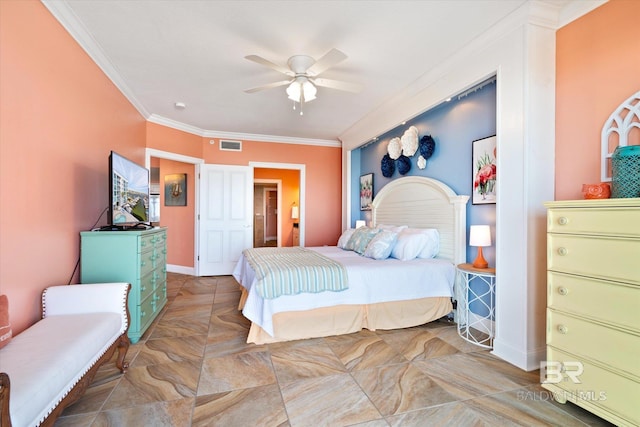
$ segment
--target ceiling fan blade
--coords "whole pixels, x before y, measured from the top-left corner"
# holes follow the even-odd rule
[[[347,55],[340,51],[334,48],[327,53],[316,61],[312,66],[308,68],[307,73],[311,76],[316,76],[336,64],[346,59]]]
[[[248,89],[245,89],[244,92],[249,93],[254,93],[259,91],[273,88],[286,85],[291,83],[294,80],[283,80],[285,81],[280,81],[260,86]]]
[[[331,79],[318,78],[311,80],[313,84],[320,87],[324,87],[338,90],[351,92],[354,93],[358,93],[362,91],[363,87],[361,84],[345,82]]]
[[[278,65],[259,56],[255,55],[249,55],[244,57],[246,59],[255,62],[262,65],[289,76],[293,76],[294,74],[289,68],[282,66]]]

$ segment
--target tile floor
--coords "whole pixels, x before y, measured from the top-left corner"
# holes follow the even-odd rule
[[[610,424],[571,404],[556,404],[539,385],[538,372],[525,372],[493,356],[486,350],[459,339],[453,323],[441,321],[409,329],[394,331],[363,331],[351,335],[260,346],[244,343],[249,323],[236,309],[240,294],[235,280],[229,276],[200,278],[175,274],[168,274],[169,303],[141,340],[130,347],[127,357],[131,368],[122,376],[112,364],[103,366],[81,400],[68,408],[56,422],[55,426],[252,426],[498,426],[606,426]]]

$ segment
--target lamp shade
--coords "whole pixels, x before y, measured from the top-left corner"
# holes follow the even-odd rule
[[[469,245],[471,246],[484,247],[491,246],[491,240],[490,225],[471,225],[470,228]]]
[[[366,222],[363,220],[356,220],[355,227],[356,229],[362,227],[366,226]]]
[[[294,219],[299,219],[299,208],[297,205],[293,205],[291,209],[291,218]]]
[[[490,227],[487,225],[470,225],[469,241],[469,245],[478,247],[478,253],[476,258],[473,263],[473,267],[477,268],[484,269],[488,268],[488,262],[484,259],[482,251],[482,247],[491,246],[491,240]]]

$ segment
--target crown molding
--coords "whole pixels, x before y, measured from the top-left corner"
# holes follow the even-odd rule
[[[608,0],[585,0],[577,1],[573,0],[560,11],[558,22],[558,29],[566,25],[599,7],[608,2]]]
[[[471,42],[459,50],[374,109],[369,112],[339,136],[346,151],[361,147],[405,122],[443,103],[447,98],[456,96],[492,76],[489,74],[479,74],[467,81],[465,85],[452,91],[445,88],[450,80],[450,71],[475,52],[480,52],[519,28],[527,25],[539,27],[553,31],[605,3],[608,0],[569,0],[563,3],[556,0],[530,0],[525,2],[517,9],[483,33],[474,38]]]
[[[101,47],[97,42],[90,34],[72,10],[64,0],[41,0],[42,3],[76,41],[89,56],[145,119],[151,115],[136,97],[133,92],[123,79],[118,71],[105,54]]]
[[[343,144],[338,140],[332,140],[301,138],[283,136],[255,134],[232,132],[206,130],[154,114],[151,114],[147,121],[196,135],[206,138],[251,141],[290,144],[320,146],[341,148]]]
[[[251,134],[206,130],[150,113],[136,97],[116,68],[107,57],[99,44],[93,37],[64,0],[40,0],[44,5],[111,81],[147,121],[208,138],[237,139],[292,144],[334,147],[340,148],[343,144],[338,140],[328,140],[288,137],[283,136]]]

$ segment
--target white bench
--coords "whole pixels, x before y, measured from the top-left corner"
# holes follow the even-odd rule
[[[13,338],[0,352],[0,426],[5,427],[27,427],[54,424],[55,420],[65,408],[79,399],[93,379],[100,365],[110,360],[117,348],[118,354],[116,365],[124,373],[128,366],[124,359],[129,346],[127,334],[129,319],[127,302],[130,285],[126,283],[56,286],[46,288],[42,295],[43,318],[39,321]]]

